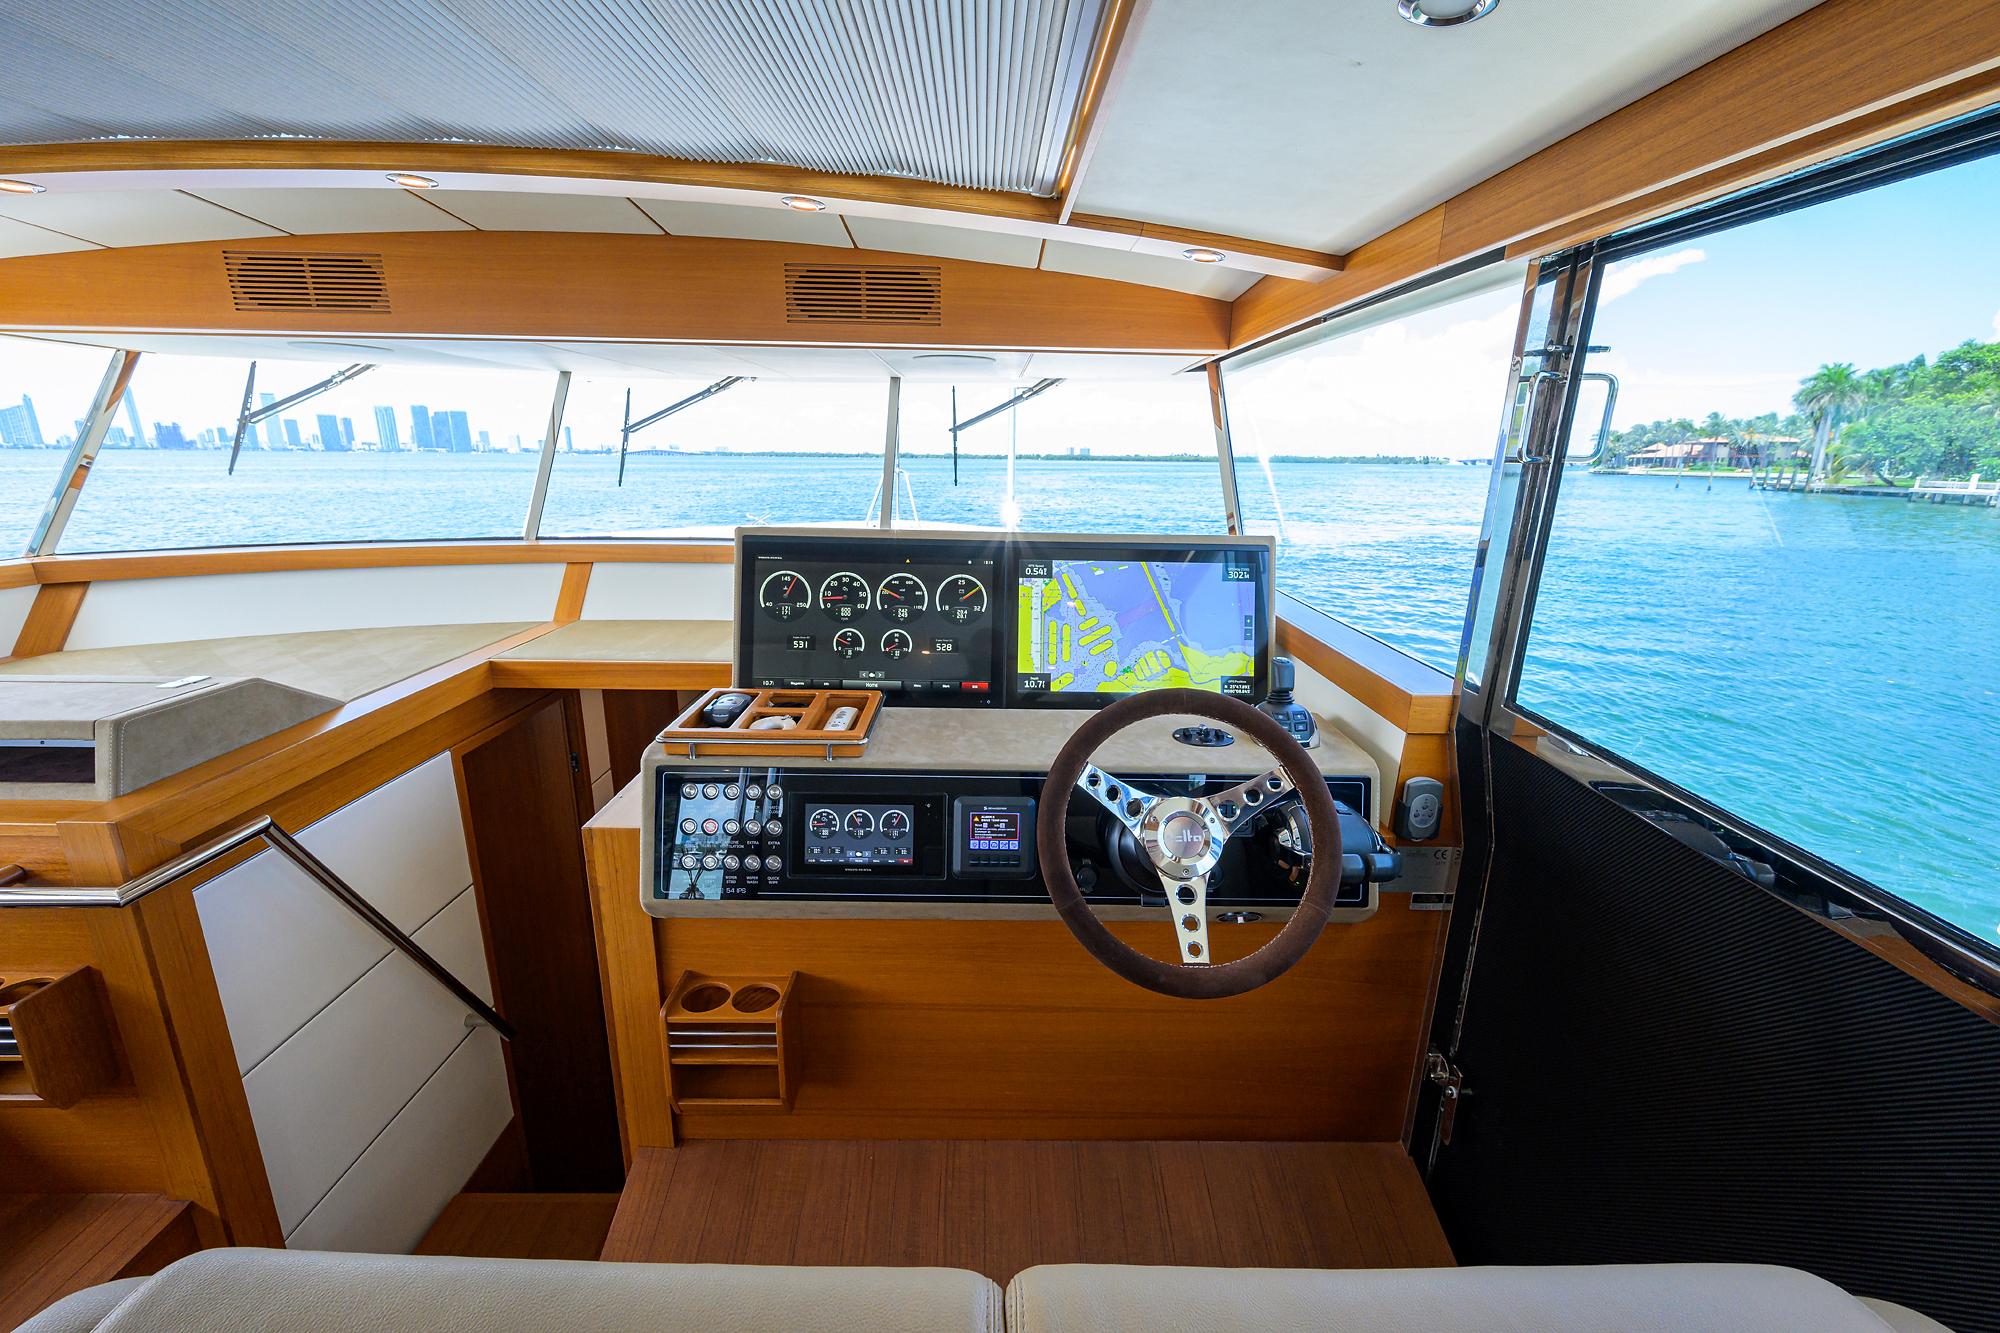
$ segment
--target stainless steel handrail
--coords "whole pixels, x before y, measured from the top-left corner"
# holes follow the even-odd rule
[[[118,887],[0,885],[0,906],[125,906],[186,875],[207,866],[240,847],[261,838],[333,896],[447,990],[503,1039],[513,1040],[516,1033],[509,1022],[272,819],[264,816]]]

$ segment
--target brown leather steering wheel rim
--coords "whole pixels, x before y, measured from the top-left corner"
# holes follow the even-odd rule
[[[1043,880],[1052,903],[1073,935],[1094,958],[1119,976],[1156,993],[1187,999],[1215,999],[1239,995],[1273,981],[1299,962],[1326,927],[1339,881],[1343,852],[1337,811],[1322,775],[1303,747],[1274,719],[1237,699],[1190,689],[1170,689],[1127,696],[1091,716],[1071,737],[1054,759],[1042,787],[1037,820],[1038,853]],[[1266,945],[1246,957],[1226,963],[1192,966],[1155,959],[1122,942],[1098,919],[1082,893],[1068,858],[1066,822],[1070,798],[1092,757],[1110,737],[1136,723],[1164,715],[1194,715],[1231,727],[1249,736],[1275,757],[1302,799],[1308,815],[1313,851],[1307,887],[1289,922]]]

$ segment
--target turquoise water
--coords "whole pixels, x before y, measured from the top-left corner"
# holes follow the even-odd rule
[[[1997,943],[2000,939],[2000,527],[1996,510],[1754,492],[1742,481],[1599,476],[1567,473],[1520,698],[1539,713]],[[301,541],[518,536],[534,459],[520,456],[250,454],[230,479],[218,454],[104,453],[69,530],[65,550]],[[1246,519],[1257,531],[1283,530],[1278,579],[1287,590],[1436,665],[1453,660],[1489,474],[1485,468],[1278,463],[1266,474],[1250,461],[1239,475]],[[608,455],[560,456],[543,529],[547,536],[727,528],[743,522],[859,521],[880,477],[870,458],[634,454],[622,490]],[[1014,483],[1023,528],[1068,531],[1219,531],[1213,463],[1022,460]],[[963,459],[955,489],[947,457],[905,459],[919,515],[926,523],[1001,523],[1005,465],[994,458]],[[0,541],[18,550],[43,505],[60,459],[54,452],[0,453]]]

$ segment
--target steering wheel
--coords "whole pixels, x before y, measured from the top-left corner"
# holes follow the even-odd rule
[[[1039,861],[1049,896],[1073,936],[1100,962],[1125,979],[1162,994],[1189,1000],[1237,996],[1274,980],[1299,962],[1326,926],[1341,874],[1342,850],[1338,815],[1323,777],[1303,748],[1276,720],[1239,700],[1187,688],[1129,695],[1092,716],[1076,730],[1054,759],[1041,791],[1037,827]],[[1207,930],[1207,882],[1230,837],[1268,809],[1291,800],[1303,800],[1309,822],[1313,853],[1306,890],[1290,921],[1266,945],[1240,960],[1212,963]],[[1072,788],[1091,798],[1136,838],[1162,882],[1180,951],[1179,964],[1151,958],[1121,941],[1098,919],[1080,890],[1067,854],[1066,817]],[[1165,715],[1193,715],[1238,729],[1278,758],[1279,767],[1224,791],[1197,797],[1165,796],[1143,790],[1096,767],[1090,760],[1108,739],[1138,722]]]

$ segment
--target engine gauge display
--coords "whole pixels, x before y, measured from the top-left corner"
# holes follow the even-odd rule
[[[890,661],[900,661],[914,650],[914,642],[909,632],[899,629],[892,629],[883,636],[881,643],[881,651]]]
[[[891,841],[901,841],[908,836],[910,829],[910,820],[908,815],[900,809],[891,809],[882,814],[879,821],[879,828],[883,837]]]
[[[836,654],[843,659],[853,659],[866,649],[867,643],[866,637],[859,630],[849,627],[837,631],[833,638],[832,646]]]
[[[845,831],[850,839],[865,839],[876,830],[876,822],[874,816],[865,808],[854,808],[848,814],[845,821]]]
[[[763,579],[759,588],[759,606],[766,614],[779,621],[790,621],[809,608],[814,600],[810,583],[796,571],[781,569]]]
[[[988,594],[985,585],[977,578],[969,574],[959,574],[941,581],[937,591],[937,602],[940,613],[945,619],[955,624],[967,624],[984,615],[988,608]]]
[[[836,811],[826,808],[818,808],[811,813],[808,824],[809,830],[814,837],[821,840],[831,839],[839,833],[842,820]]]
[[[831,575],[821,585],[818,598],[821,609],[837,621],[848,621],[868,610],[871,602],[869,584],[856,573],[843,571]]]
[[[899,571],[883,579],[877,590],[877,604],[882,614],[891,621],[906,624],[920,617],[929,606],[929,594],[925,582],[915,574]]]

